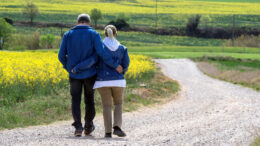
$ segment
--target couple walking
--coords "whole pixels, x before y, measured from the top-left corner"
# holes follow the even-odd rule
[[[128,68],[129,64],[129,58],[127,48],[122,45],[116,40],[117,30],[112,24],[105,27],[105,38],[103,42],[98,32],[97,32],[90,27],[91,20],[89,14],[80,14],[77,19],[77,25],[66,33],[65,34],[62,41],[59,52],[58,57],[63,66],[69,74],[70,87],[70,91],[72,98],[72,113],[74,121],[73,125],[75,128],[75,136],[81,136],[84,130],[85,135],[91,134],[95,129],[93,121],[96,114],[95,108],[94,93],[96,88],[101,96],[103,109],[103,114],[105,130],[105,137],[109,138],[112,137],[112,128],[113,126],[113,134],[122,137],[126,136],[125,132],[121,130],[122,120],[122,109],[124,88],[126,87],[126,80],[124,79],[124,75]],[[84,129],[81,120],[81,107],[80,109],[82,91],[84,88],[85,118],[85,122]],[[114,111],[113,113],[114,121],[112,126],[112,107],[114,103]]]

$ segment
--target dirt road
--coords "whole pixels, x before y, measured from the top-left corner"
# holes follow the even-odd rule
[[[79,138],[73,137],[73,129],[70,125],[72,121],[60,122],[45,126],[39,126],[0,131],[0,145],[102,145],[100,144],[109,145],[249,145],[260,129],[260,93],[253,90],[214,79],[206,76],[198,70],[195,63],[187,59],[169,59],[167,60],[156,60],[162,67],[162,71],[168,76],[176,80],[181,84],[182,88],[179,98],[168,103],[151,109],[146,108],[132,113],[126,113],[123,115],[124,123],[123,130],[124,128],[128,136],[125,138],[104,139],[103,124],[103,120],[100,116],[95,119],[96,130],[94,131],[93,136],[86,136]]]

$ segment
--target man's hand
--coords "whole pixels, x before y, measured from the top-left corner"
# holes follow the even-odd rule
[[[71,72],[75,74],[74,70],[72,68]]]
[[[123,69],[121,65],[119,65],[116,69],[117,72],[121,74],[123,71]]]

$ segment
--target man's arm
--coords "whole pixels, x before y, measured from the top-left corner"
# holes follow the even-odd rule
[[[122,64],[123,69],[123,73],[124,75],[127,71],[130,64],[130,59],[128,53],[127,48],[125,48],[124,53]]]
[[[93,66],[93,65],[97,63],[98,59],[98,55],[97,57],[96,53],[94,53],[93,56],[92,56],[84,61],[76,65],[72,70],[73,73],[78,73],[84,70],[88,69]]]
[[[59,51],[58,56],[59,60],[62,64],[65,69],[67,70],[66,63],[67,65],[67,36],[66,33],[63,37]]]

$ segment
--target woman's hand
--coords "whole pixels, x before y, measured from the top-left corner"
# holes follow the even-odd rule
[[[116,70],[120,75],[123,71],[123,69],[121,65],[119,65],[116,69]]]

